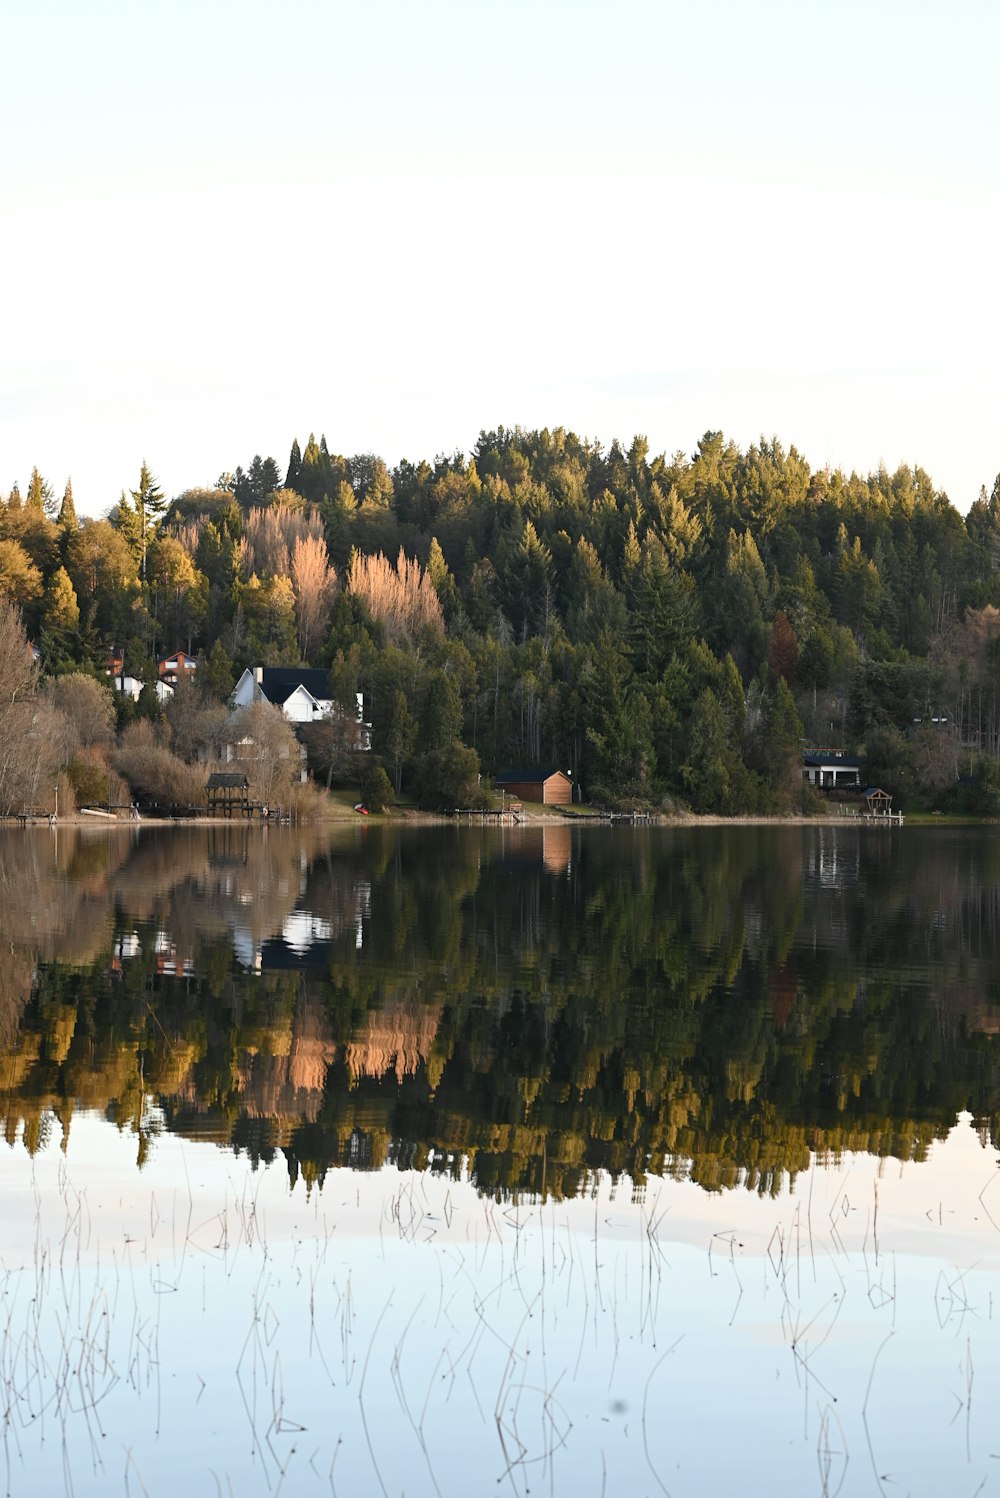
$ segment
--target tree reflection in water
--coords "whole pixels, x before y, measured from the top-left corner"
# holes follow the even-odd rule
[[[731,827],[631,830],[555,827],[482,834],[468,830],[226,828],[130,831],[70,829],[0,836],[0,932],[9,955],[0,966],[0,1021],[7,1135],[37,1149],[56,1118],[68,1134],[76,1109],[96,1109],[138,1132],[140,1165],[157,1127],[222,1144],[264,1161],[283,1153],[291,1178],[318,1184],[333,1164],[373,1170],[388,1162],[470,1177],[488,1195],[574,1196],[601,1170],[628,1176],[640,1194],[648,1174],[688,1175],[708,1189],[740,1185],[768,1193],[809,1165],[811,1154],[860,1150],[918,1160],[967,1108],[984,1138],[996,1140],[1000,1099],[997,992],[1000,843],[988,830]]]

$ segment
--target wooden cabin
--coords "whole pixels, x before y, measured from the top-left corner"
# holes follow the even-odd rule
[[[565,771],[548,769],[513,769],[494,776],[495,788],[504,792],[508,798],[521,801],[551,805],[570,805],[572,801],[572,780]]]

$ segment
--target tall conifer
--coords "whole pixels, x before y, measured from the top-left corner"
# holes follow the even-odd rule
[[[65,531],[71,532],[77,529],[78,523],[73,495],[71,479],[67,479],[63,497],[58,516],[58,524]]]

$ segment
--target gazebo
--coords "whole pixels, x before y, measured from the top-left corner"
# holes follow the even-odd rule
[[[245,773],[229,772],[213,772],[208,779],[207,788],[208,813],[214,817],[218,813],[231,819],[235,811],[241,817],[250,815],[249,782]]]
[[[877,787],[869,787],[862,793],[867,809],[867,814],[872,816],[887,815],[891,812],[892,795]]]

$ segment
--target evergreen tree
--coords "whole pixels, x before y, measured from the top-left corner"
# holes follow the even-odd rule
[[[224,702],[228,699],[234,685],[234,675],[231,661],[220,639],[216,638],[205,662],[197,674],[199,685],[209,694]]]
[[[788,684],[784,677],[780,677],[770,697],[764,725],[764,753],[766,766],[780,805],[785,808],[793,804],[801,791],[802,775],[803,726]]]
[[[291,448],[284,487],[298,491],[300,471],[302,464],[302,457],[297,438],[294,438]]]
[[[67,479],[63,497],[58,516],[58,523],[63,532],[71,532],[76,530],[78,524],[73,495],[71,479]]]
[[[80,612],[77,596],[71,580],[65,568],[60,566],[52,576],[45,590],[39,641],[40,652],[47,673],[64,672],[72,668],[76,659],[79,639]]]
[[[738,764],[729,735],[722,705],[714,692],[706,687],[695,703],[690,725],[688,757],[680,773],[693,809],[700,813],[726,814],[745,809],[741,804],[742,765]]]
[[[41,514],[50,515],[54,505],[54,494],[51,486],[41,475],[36,465],[32,470],[25,502],[26,507]]]
[[[144,459],[141,468],[138,487],[130,492],[134,516],[134,521],[126,534],[136,549],[141,582],[145,583],[146,579],[148,545],[158,531],[167,507],[167,502]],[[126,503],[124,494],[121,503]]]

